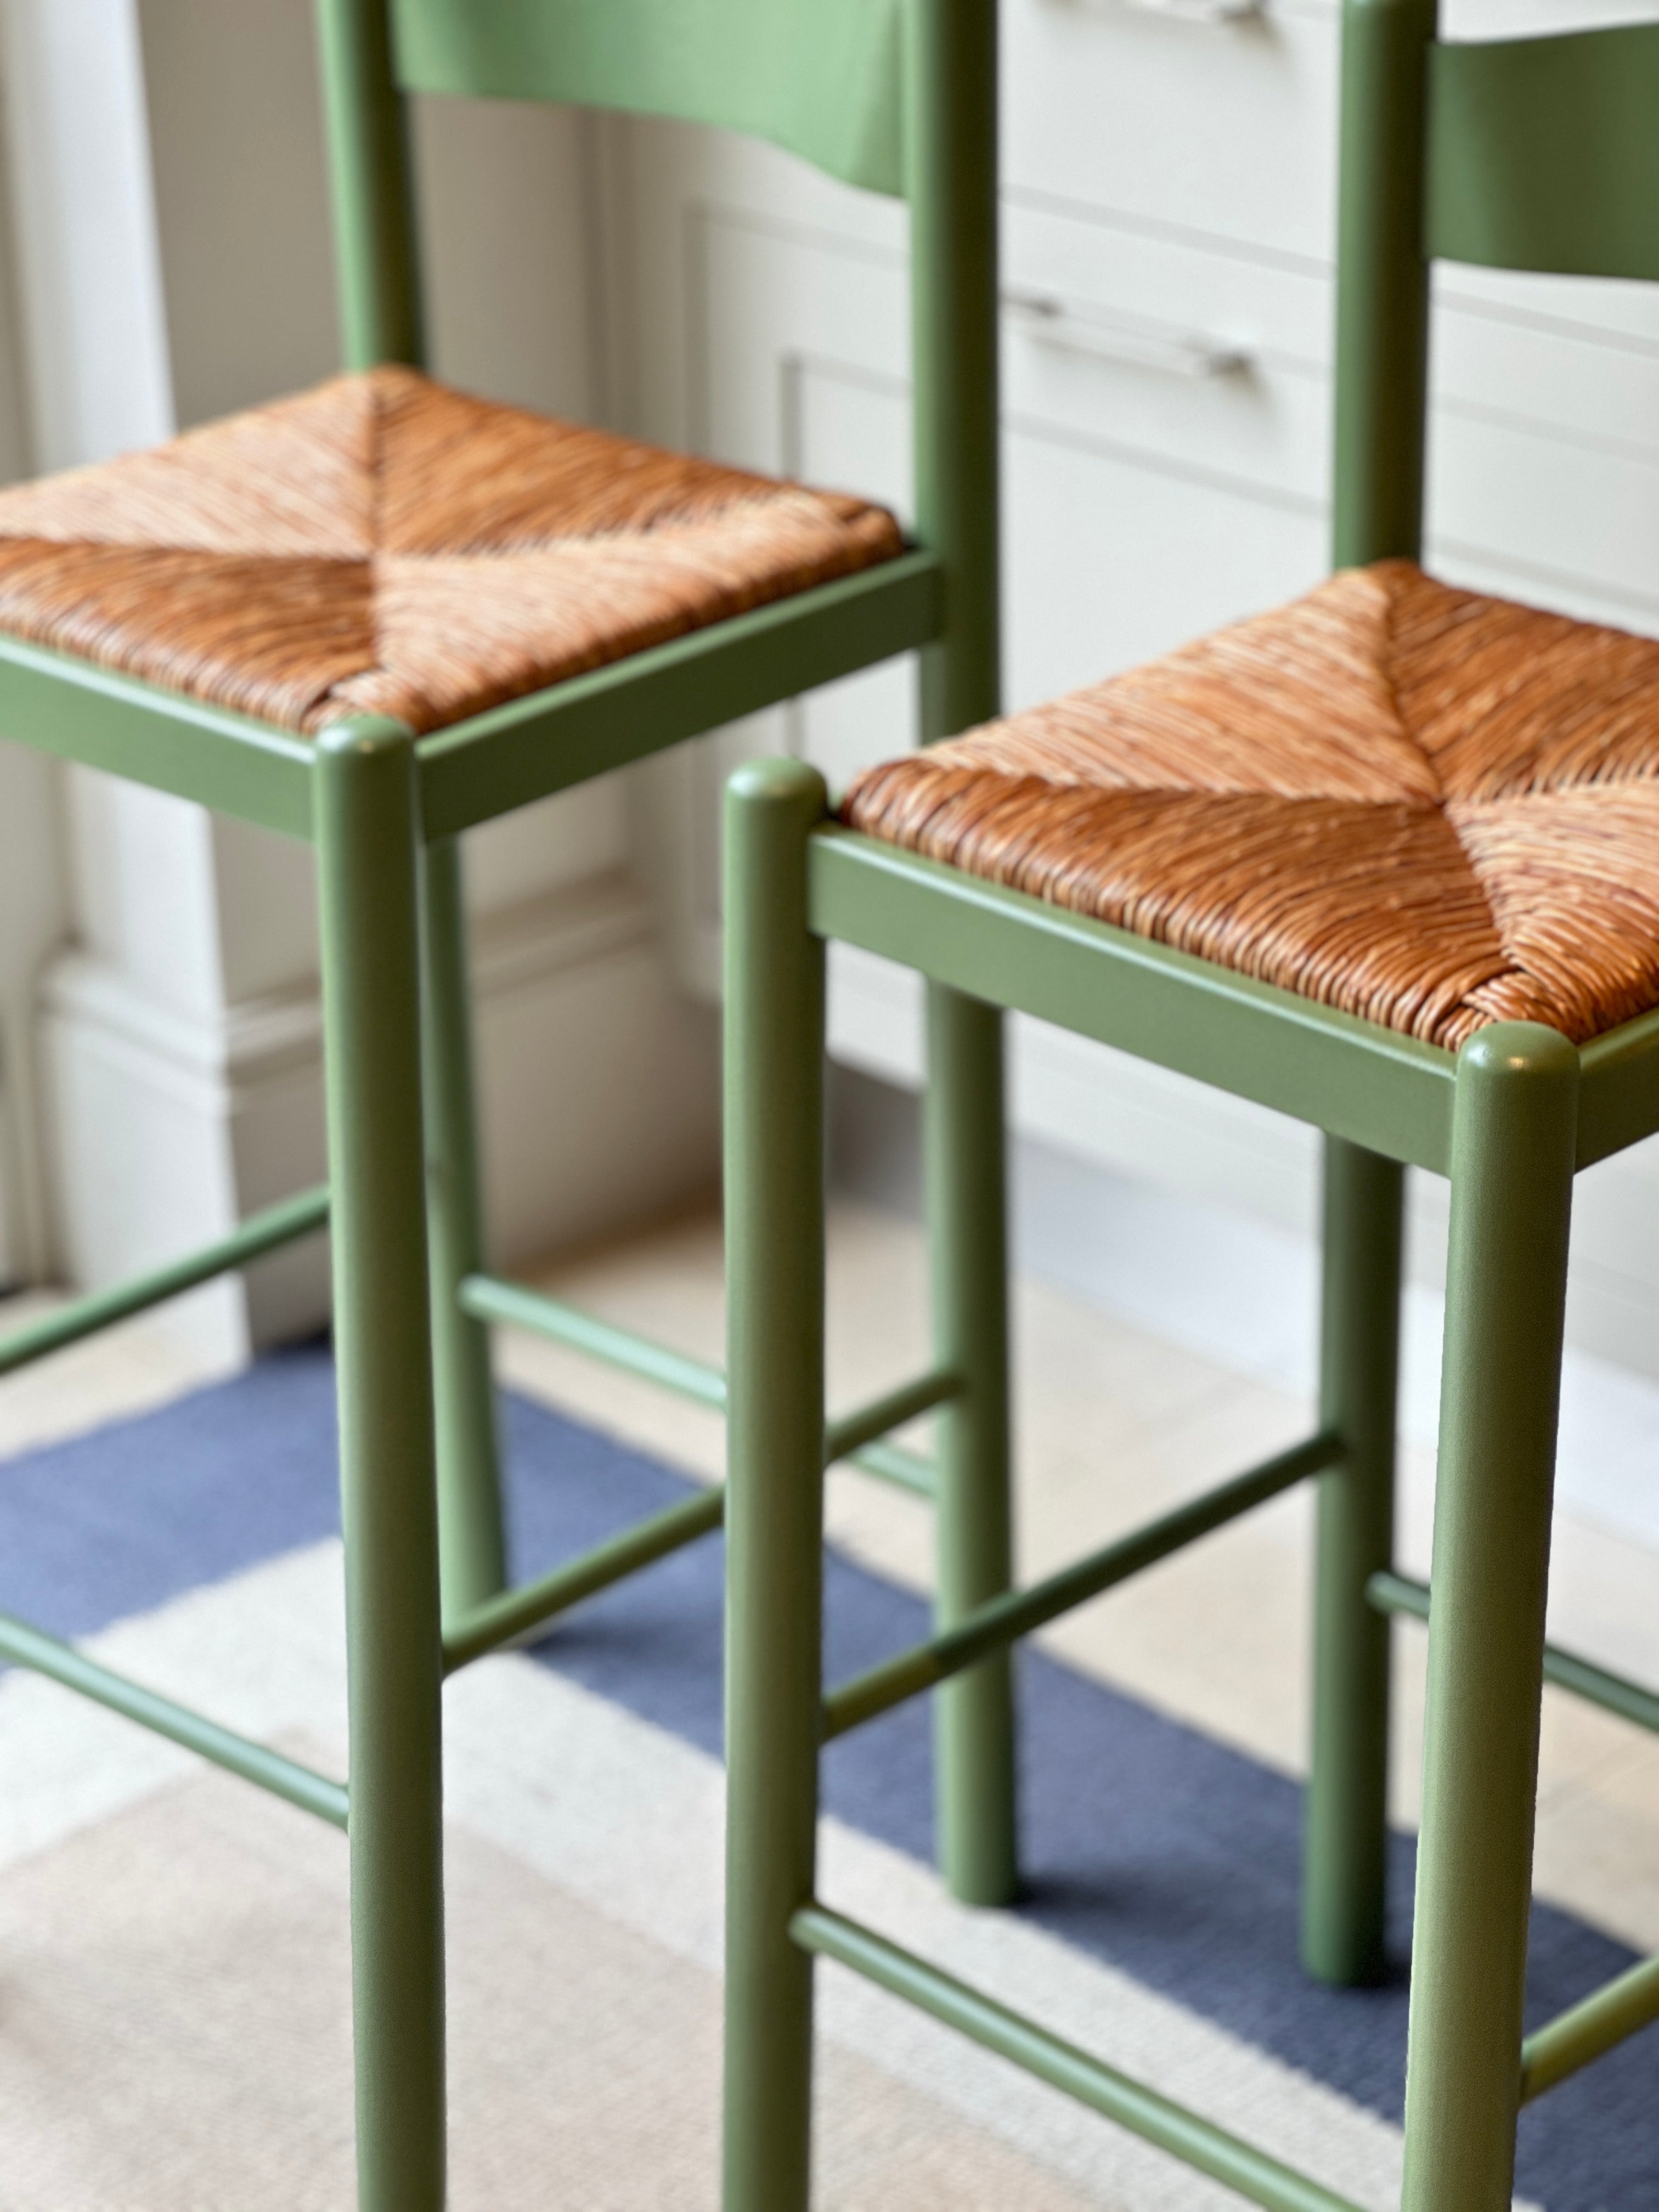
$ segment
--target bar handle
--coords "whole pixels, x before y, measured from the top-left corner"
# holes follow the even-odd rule
[[[1193,381],[1243,373],[1253,365],[1250,353],[1233,342],[1201,335],[1185,335],[1125,319],[1076,313],[1054,295],[1006,289],[1000,300],[1005,313],[1036,343],[1062,350],[1085,354],[1119,365],[1143,368]]]
[[[1139,12],[1172,19],[1210,24],[1236,22],[1261,15],[1265,11],[1265,0],[1121,0],[1121,3]]]

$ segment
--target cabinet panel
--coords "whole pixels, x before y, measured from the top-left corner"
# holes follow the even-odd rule
[[[1432,447],[1430,554],[1452,574],[1466,554],[1480,557],[1510,578],[1501,588],[1514,595],[1571,609],[1585,590],[1626,610],[1618,618],[1644,628],[1659,618],[1659,456],[1547,435],[1524,422],[1458,410],[1437,416]]]
[[[1258,12],[1200,21],[1109,0],[1013,0],[1004,9],[1004,173],[1010,192],[1087,204],[1137,218],[1162,237],[1196,233],[1254,248],[1284,264],[1323,264],[1332,254],[1337,30],[1334,11],[1317,0],[1272,0]]]
[[[1192,242],[1152,239],[1112,219],[1067,216],[1012,204],[1005,216],[1004,402],[1012,423],[1042,422],[1165,462],[1185,477],[1213,479],[1227,487],[1322,500],[1328,471],[1331,295],[1328,278],[1316,272],[1272,268]]]

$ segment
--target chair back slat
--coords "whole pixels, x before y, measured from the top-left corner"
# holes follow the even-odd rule
[[[1659,280],[1659,22],[1491,43],[1437,43],[1429,54],[1425,244],[1428,255],[1477,265],[1561,274]]]
[[[541,100],[678,118],[728,128],[781,144],[842,179],[894,196],[905,190],[899,50],[903,0],[392,0],[397,76],[406,91]]]

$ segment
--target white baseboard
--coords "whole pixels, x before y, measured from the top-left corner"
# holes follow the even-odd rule
[[[673,990],[645,896],[618,872],[488,915],[474,924],[475,1007],[490,1245],[501,1263],[603,1232],[709,1186],[718,1170],[718,1076],[713,1018]],[[236,1006],[221,1022],[194,1021],[159,1003],[112,966],[77,952],[56,963],[44,986],[43,1026],[63,1275],[84,1288],[112,1283],[226,1231],[238,1218],[325,1175],[320,1007],[314,988]],[[179,1302],[176,1322],[227,1362],[322,1322],[327,1314],[326,1258],[319,1239],[261,1264],[246,1277]]]

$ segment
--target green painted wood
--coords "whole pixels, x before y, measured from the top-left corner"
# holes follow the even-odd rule
[[[1545,1644],[1543,1679],[1549,1683],[1647,1729],[1659,1732],[1659,1693],[1554,1645]],[[1390,1571],[1373,1575],[1367,1587],[1368,1601],[1382,1611],[1403,1613],[1426,1623],[1431,1612],[1430,1586]]]
[[[823,1135],[824,948],[806,929],[805,840],[825,805],[823,780],[801,763],[774,760],[740,770],[728,787],[726,810],[726,1202],[729,1407],[726,1606],[727,1825],[723,2212],[805,2212],[810,2199],[812,1964],[790,1940],[790,1916],[814,1894],[821,1686],[824,1251]]]
[[[64,759],[91,766],[292,836],[310,836],[313,746],[301,737],[0,633],[0,735]]]
[[[1431,255],[1478,265],[1576,275],[1659,280],[1659,137],[1653,126],[1659,103],[1659,22],[1504,41],[1437,45],[1430,53],[1425,244]]]
[[[1528,2037],[1522,2045],[1521,2099],[1526,2103],[1586,2067],[1659,2018],[1659,1958],[1650,1958],[1634,1966]]]
[[[344,1787],[90,1660],[74,1647],[9,1614],[0,1613],[0,1656],[44,1675],[343,1830],[348,1825],[348,1793]]]
[[[392,722],[364,719],[327,732],[317,744],[318,852],[328,1136],[333,1194],[334,1331],[338,1382],[350,1756],[351,1929],[359,2212],[442,2212],[445,2198],[445,2063],[440,1593],[421,1091],[417,786],[411,733]]]
[[[1171,949],[847,830],[826,825],[812,836],[810,860],[811,927],[822,935],[864,946],[995,1004],[1017,1008],[1279,1110],[1395,1159],[1444,1173],[1449,1164],[1455,1060],[1446,1052]]]
[[[826,1425],[824,1444],[825,1467],[854,1457],[872,1442],[931,1410],[951,1406],[963,1396],[964,1380],[958,1371],[948,1368],[927,1373],[850,1413],[830,1419]]]
[[[966,1386],[935,1422],[937,1482],[934,1627],[945,1634],[1010,1589],[1013,1578],[1002,1014],[982,1000],[934,985],[927,992],[927,1075],[921,1108],[934,1355],[940,1368],[960,1374]],[[941,1875],[953,1896],[987,1906],[1010,1902],[1018,1888],[1018,1791],[1012,1661],[1005,1646],[953,1680],[933,1705],[936,1847]]]
[[[248,1218],[228,1237],[141,1277],[75,1301],[0,1340],[0,1376],[6,1375],[96,1333],[326,1227],[330,1211],[330,1193],[325,1186],[300,1194]]]
[[[463,869],[459,840],[428,843],[422,865],[423,1097],[442,1598],[446,1621],[470,1611],[503,1589],[507,1571],[495,1403],[487,1327],[460,1300],[461,1285],[483,1266],[483,1228],[474,1082]]]
[[[445,836],[921,644],[939,632],[942,599],[940,566],[930,554],[915,553],[705,629],[465,721],[423,740],[420,748],[423,817],[428,836]]]
[[[911,0],[906,9],[908,170],[911,230],[915,507],[918,539],[941,562],[945,584],[943,629],[919,657],[920,726],[926,743],[994,717],[1000,707],[997,15],[995,0]]]
[[[1346,0],[1343,14],[1340,137],[1333,557],[1337,568],[1391,556],[1418,557],[1421,540],[1428,329],[1428,270],[1421,251],[1425,66],[1436,20],[1436,0]]]
[[[719,1489],[668,1508],[528,1584],[506,1591],[453,1616],[443,1641],[447,1671],[454,1670],[538,1627],[583,1601],[719,1527],[724,1516],[724,1491]],[[825,1426],[824,1465],[843,1460],[863,1464],[870,1441],[954,1396],[962,1386],[956,1376],[929,1374]],[[626,1358],[619,1363],[659,1382],[666,1378],[661,1364],[648,1357],[660,1348],[641,1344],[647,1359],[637,1365]],[[588,1329],[570,1335],[553,1331],[583,1349],[593,1349]],[[907,1466],[887,1474],[902,1487],[917,1487]]]
[[[465,1278],[459,1289],[462,1310],[486,1321],[527,1328],[715,1411],[725,1411],[727,1385],[721,1370],[525,1286],[478,1273]],[[962,1387],[953,1372],[931,1372],[826,1424],[824,1464],[846,1461],[912,1492],[932,1496],[936,1484],[930,1462],[901,1447],[872,1442],[949,1399]]]
[[[1008,1591],[983,1603],[946,1631],[837,1687],[823,1702],[823,1736],[827,1741],[931,1688],[1183,1548],[1339,1460],[1342,1442],[1334,1433],[1321,1432],[1024,1589]]]
[[[1659,1012],[1642,1015],[1580,1048],[1581,1079],[1577,1164],[1581,1170],[1659,1130]]]
[[[390,361],[419,366],[423,359],[422,313],[409,127],[404,102],[394,82],[386,0],[315,0],[343,350],[347,369],[363,370]]]
[[[1427,1710],[1410,1996],[1401,2212],[1510,2212],[1519,2087],[1522,1989],[1528,1920],[1546,1600],[1578,1079],[1577,1053],[1555,1031],[1534,1024],[1504,1024],[1479,1030],[1458,1054],[1446,1325],[1433,1546],[1434,1608],[1429,1632]]]
[[[848,1463],[915,1496],[931,1500],[938,1495],[937,1469],[930,1458],[885,1440],[865,1446],[847,1455]]]
[[[899,103],[901,0],[392,0],[398,78],[409,90],[548,100],[669,117],[725,127],[780,143],[848,182],[892,195],[903,190],[902,119]]]
[[[1405,1174],[1398,1163],[1329,1137],[1324,1149],[1320,1426],[1343,1437],[1343,1460],[1320,1480],[1316,1561],[1311,1758],[1307,1796],[1301,1942],[1303,1964],[1316,1978],[1338,1986],[1372,1985],[1384,1979],[1389,1686],[1389,1626],[1367,1602],[1370,1577],[1391,1567],[1394,1547],[1395,1434]]]
[[[813,1902],[796,1913],[790,1926],[796,1943],[844,1966],[1158,2147],[1270,2212],[1358,2212],[1358,2207],[1200,2116],[957,1980],[867,1928]]]
[[[726,1395],[725,1377],[719,1369],[523,1285],[476,1273],[465,1279],[459,1289],[462,1309],[482,1320],[526,1328],[714,1410],[724,1410]]]
[[[502,1593],[450,1619],[444,1638],[445,1671],[450,1674],[539,1628],[580,1602],[719,1528],[725,1512],[724,1490],[717,1487],[660,1511],[532,1583]]]

